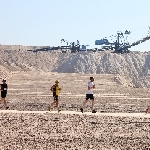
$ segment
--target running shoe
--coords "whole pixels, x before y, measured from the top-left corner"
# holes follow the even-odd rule
[[[83,114],[83,108],[80,108],[80,110]]]
[[[10,107],[6,106],[6,110]]]
[[[58,111],[58,113],[62,110],[59,108]]]
[[[51,111],[51,107],[49,105],[48,107],[48,111]]]
[[[92,113],[96,113],[98,111],[94,110],[93,109]]]
[[[147,114],[149,110],[148,107],[145,112]]]

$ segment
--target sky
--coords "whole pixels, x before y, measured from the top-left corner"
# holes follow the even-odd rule
[[[36,46],[55,46],[66,45],[65,43],[61,43],[61,39],[65,39],[69,42],[76,42],[78,39],[81,45],[91,45],[87,48],[100,48],[101,46],[95,46],[95,40],[99,40],[106,37],[110,42],[115,41],[117,32],[125,32],[126,29],[132,33],[125,38],[129,43],[139,40],[149,34],[150,18],[150,0],[0,0],[0,44],[5,45],[13,45]],[[145,42],[130,49],[132,51],[150,51],[150,40]]]

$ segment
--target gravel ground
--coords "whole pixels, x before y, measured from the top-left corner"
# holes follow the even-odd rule
[[[149,114],[144,115],[145,108],[150,104],[150,93],[148,88],[139,88],[127,87],[114,82],[114,75],[94,75],[95,79],[96,88],[94,92],[95,100],[95,108],[101,115],[90,114],[91,108],[90,109],[91,104],[89,102],[84,112],[89,112],[90,116],[85,113],[77,114],[71,114],[69,113],[63,114],[64,111],[74,111],[78,112],[85,98],[85,94],[87,87],[87,82],[89,79],[90,74],[67,74],[39,72],[35,72],[22,72],[12,76],[7,81],[9,88],[7,98],[8,105],[10,110],[5,111],[0,103],[0,150],[55,150],[111,150],[146,150],[150,149],[150,119]],[[41,113],[41,111],[46,111],[50,103],[53,102],[52,94],[49,89],[54,83],[55,79],[59,79],[62,90],[60,96],[60,106],[62,110],[62,113]],[[127,113],[127,116],[116,116],[102,115],[105,113],[113,113],[117,114],[122,113]],[[129,116],[133,113],[137,114],[142,112],[143,117],[135,115],[136,116]],[[24,111],[30,111],[30,113],[24,113]],[[20,114],[16,112],[21,111]],[[12,110],[15,111],[8,112]]]
[[[36,149],[45,150],[49,150],[53,149],[66,150],[64,149],[73,150],[77,150],[81,149],[90,150],[103,150],[112,149],[116,150],[142,149],[150,149],[150,118],[138,117],[123,117],[105,116],[78,114],[67,114],[45,113],[13,113],[1,112],[0,115],[0,149],[5,150],[13,150],[11,149],[20,150],[38,150]]]

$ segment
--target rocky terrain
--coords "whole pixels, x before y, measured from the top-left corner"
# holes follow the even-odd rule
[[[0,121],[1,125],[0,127],[1,135],[0,139],[1,143],[0,148],[5,149],[31,150],[29,149],[36,150],[38,149],[43,150],[49,150],[53,149],[64,150],[109,150],[120,150],[141,149],[145,150],[150,148],[150,142],[149,144],[150,137],[149,118],[131,117],[133,118],[123,117],[101,116],[92,115],[66,114],[41,113],[43,114],[37,113],[1,113]]]
[[[115,54],[108,52],[81,52],[73,54],[69,53],[61,53],[60,51],[48,52],[38,52],[36,53],[27,51],[27,49],[33,49],[37,47],[9,46],[8,47],[0,45],[0,77],[6,79],[9,87],[7,99],[9,110],[4,110],[3,104],[0,104],[0,149],[5,150],[9,150],[13,149],[20,150],[34,150],[38,149],[43,150],[72,150],[85,150],[121,150],[134,149],[141,150],[150,149],[150,114],[145,115],[145,110],[150,104],[149,80],[149,53],[133,52],[129,54]],[[95,80],[96,89],[94,90],[96,115],[91,113],[91,104],[89,102],[84,110],[83,114],[79,111],[85,98],[85,93],[87,89],[87,84],[90,76],[94,76]],[[57,113],[56,108],[51,112],[47,111],[49,104],[53,102],[52,92],[50,92],[50,88],[54,83],[55,80],[59,80],[62,90],[60,94],[60,106],[62,110],[60,113]]]
[[[150,137],[149,131],[150,119],[150,114],[145,115],[144,111],[150,103],[149,95],[149,89],[145,88],[140,88],[128,87],[117,82],[115,75],[108,74],[104,75],[94,74],[96,87],[94,92],[95,98],[95,108],[97,111],[96,115],[91,113],[91,106],[90,101],[85,109],[83,115],[79,110],[85,98],[85,94],[87,87],[87,82],[92,74],[65,73],[30,71],[16,73],[8,79],[9,89],[7,99],[9,110],[5,110],[0,103],[0,130],[1,136],[0,141],[1,145],[1,149],[15,149],[22,150],[20,149],[47,150],[56,149],[61,150],[65,149],[70,150],[70,149],[75,150],[81,149],[96,150],[136,149],[145,149],[150,147],[149,143]],[[52,94],[49,89],[57,78],[60,82],[62,89],[60,96],[60,106],[62,110],[60,113],[57,113],[55,106],[52,112],[47,111],[49,104],[53,102]]]
[[[88,52],[68,53],[70,52],[65,53],[61,53],[61,51],[36,52],[28,51],[26,50],[32,50],[43,47],[29,46],[18,46],[0,45],[0,53],[1,51],[0,60],[0,75],[3,77],[7,77],[8,72],[16,72],[24,70],[37,70],[49,72],[70,73],[75,73],[98,74],[110,74],[119,75],[130,82],[136,87],[149,87],[149,83],[150,53],[148,52],[133,52],[125,54],[115,54],[108,51]]]

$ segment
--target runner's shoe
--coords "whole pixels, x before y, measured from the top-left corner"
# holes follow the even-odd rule
[[[145,112],[147,114],[149,110],[148,107]]]
[[[58,111],[58,113],[62,110],[59,108]]]
[[[49,111],[51,111],[51,107],[49,105],[48,110]]]
[[[80,110],[83,114],[83,108],[80,108]]]
[[[6,110],[9,108],[7,105]]]
[[[96,113],[98,111],[94,110],[93,109],[92,113]]]

